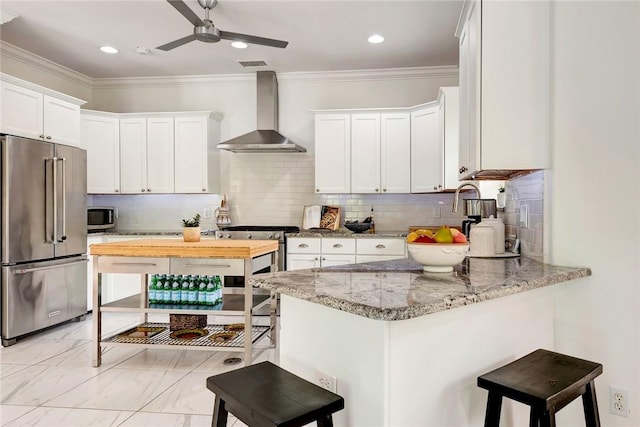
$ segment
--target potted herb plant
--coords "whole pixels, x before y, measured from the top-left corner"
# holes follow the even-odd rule
[[[200,222],[201,215],[197,214],[191,219],[182,219],[183,229],[183,240],[186,242],[199,242],[201,237]]]

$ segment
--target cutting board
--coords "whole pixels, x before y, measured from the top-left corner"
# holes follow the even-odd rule
[[[246,259],[277,251],[279,242],[275,240],[253,240],[203,239],[198,242],[185,242],[179,239],[140,239],[105,243],[93,244],[89,247],[91,255],[123,256],[150,257],[183,257],[206,258],[235,258]]]

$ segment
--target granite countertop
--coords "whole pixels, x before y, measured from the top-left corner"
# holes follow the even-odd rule
[[[590,268],[557,266],[541,263],[525,257],[505,259],[467,258],[450,273],[427,273],[422,271],[422,266],[409,259],[346,265],[333,267],[260,274],[251,278],[250,283],[260,288],[275,290],[279,293],[376,320],[404,320],[510,295],[591,275]]]
[[[322,237],[329,238],[390,238],[406,237],[408,231],[392,231],[378,232],[371,234],[367,232],[361,233],[354,233],[348,230],[340,230],[335,230],[337,231],[327,230],[320,231],[312,230],[302,230],[297,233],[287,233],[284,235],[288,238],[318,238]]]

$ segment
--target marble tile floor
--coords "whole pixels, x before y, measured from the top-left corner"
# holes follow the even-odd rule
[[[92,322],[90,314],[85,321],[67,323],[20,340],[13,346],[0,348],[0,425],[5,426],[52,426],[56,427],[87,426],[119,426],[126,427],[149,426],[210,426],[215,396],[206,387],[206,377],[242,367],[243,363],[229,366],[223,364],[224,359],[231,357],[242,357],[241,353],[178,350],[147,349],[132,347],[103,347],[102,364],[98,369],[91,366],[91,345]],[[121,331],[138,324],[139,315],[109,313],[103,317],[103,329],[105,333]],[[275,363],[277,356],[274,348],[256,352],[255,361],[269,360]],[[242,427],[246,425],[230,415],[227,426]],[[150,321],[167,321],[150,317]]]

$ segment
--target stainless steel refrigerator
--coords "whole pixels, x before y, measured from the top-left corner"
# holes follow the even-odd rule
[[[75,318],[80,318],[87,313],[87,286],[86,151],[78,148],[2,134],[0,171],[2,195],[1,202],[1,268],[2,278],[1,301],[1,316],[2,346],[14,344],[17,337]]]

